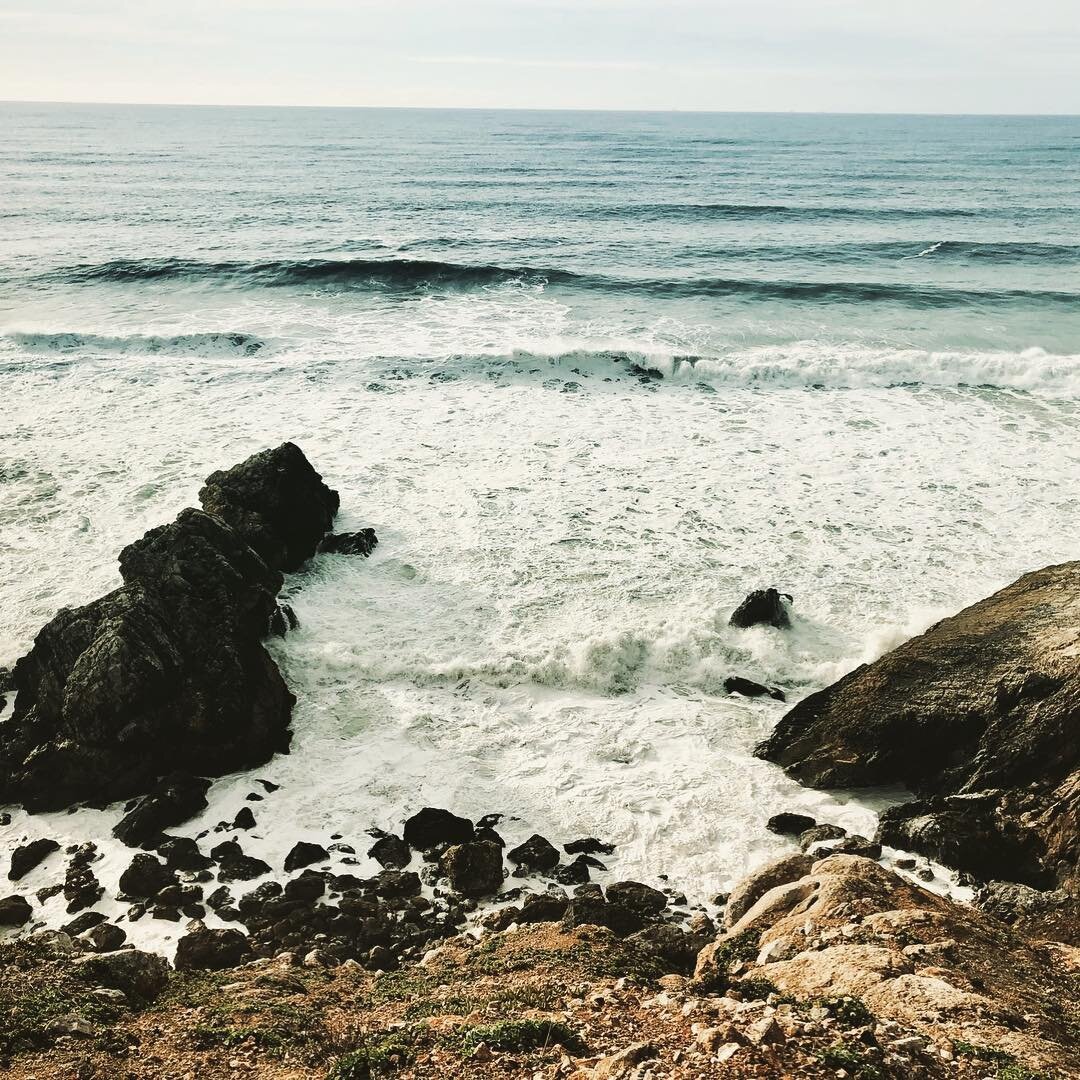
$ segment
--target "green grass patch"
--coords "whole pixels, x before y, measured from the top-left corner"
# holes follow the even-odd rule
[[[954,1043],[954,1051],[957,1055],[979,1061],[1004,1066],[1010,1066],[1016,1063],[1015,1056],[1001,1049],[975,1044],[961,1040]]]
[[[565,1024],[551,1021],[526,1019],[522,1020],[512,1020],[469,1028],[460,1035],[460,1047],[464,1053],[471,1054],[483,1043],[493,1050],[524,1051],[560,1044],[572,1052],[579,1052],[584,1049],[580,1036]]]
[[[739,935],[721,942],[714,953],[715,969],[712,974],[698,979],[695,984],[700,992],[722,994],[734,985],[728,969],[736,962],[748,962],[756,958],[759,950],[760,935],[753,931],[746,931]]]
[[[373,1077],[392,1073],[407,1065],[414,1059],[419,1028],[402,1028],[396,1030],[374,1033],[365,1037],[361,1046],[341,1056],[329,1070],[326,1080],[369,1080]]]
[[[812,1004],[827,1009],[832,1016],[846,1026],[851,1027],[862,1027],[871,1025],[876,1022],[876,1017],[860,998],[850,996],[817,997]]]
[[[881,1071],[869,1061],[865,1051],[858,1045],[840,1040],[834,1043],[817,1055],[823,1063],[830,1068],[844,1069],[859,1080],[881,1080]]]

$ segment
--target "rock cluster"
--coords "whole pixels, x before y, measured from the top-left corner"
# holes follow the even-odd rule
[[[806,699],[789,711],[756,753],[781,765],[795,778],[815,787],[845,787],[904,783],[920,798],[882,814],[879,841],[917,852],[984,879],[1006,879],[1044,888],[1058,884],[1080,886],[1080,647],[1080,562],[1035,571]]]
[[[200,496],[204,509],[184,509],[174,522],[152,530],[119,554],[122,587],[80,608],[62,609],[39,633],[30,652],[16,663],[11,680],[17,693],[12,718],[0,728],[0,802],[20,802],[33,810],[58,809],[86,799],[106,802],[152,790],[160,777],[177,772],[217,775],[260,763],[288,747],[293,698],[262,644],[276,610],[282,575],[311,556],[332,522],[339,502],[295,445],[287,443],[210,477]],[[149,830],[130,827],[137,843]]]

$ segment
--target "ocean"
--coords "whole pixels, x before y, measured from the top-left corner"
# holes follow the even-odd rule
[[[177,832],[190,836],[254,804],[258,823],[243,848],[278,865],[292,843],[341,833],[364,853],[367,828],[393,829],[423,804],[473,816],[502,811],[508,840],[539,832],[558,843],[591,834],[618,844],[603,880],[631,877],[706,899],[788,844],[764,829],[769,814],[791,809],[872,834],[876,812],[903,792],[809,792],[751,753],[785,706],[726,695],[723,679],[734,674],[782,687],[791,702],[1030,569],[1076,557],[1080,522],[1080,118],[848,116],[7,105],[0,113],[0,665],[13,663],[60,606],[84,603],[118,584],[117,551],[194,500],[206,474],[268,446],[295,440],[343,498],[339,529],[373,525],[381,542],[369,561],[320,555],[285,585],[302,626],[271,648],[297,698],[292,754],[213,785],[209,810]],[[131,855],[107,837],[117,810],[13,818],[0,838],[98,839],[107,858],[94,869],[109,887]],[[730,629],[727,616],[750,589],[774,585],[795,596],[792,631]],[[244,803],[256,775],[283,785],[259,804]],[[136,934],[166,941],[178,926],[145,919]]]

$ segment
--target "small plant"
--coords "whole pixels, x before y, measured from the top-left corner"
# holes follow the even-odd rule
[[[731,986],[730,969],[733,964],[740,961],[746,962],[756,958],[759,948],[759,935],[752,931],[747,931],[737,936],[718,943],[714,955],[714,967],[711,974],[697,980],[696,985],[700,992],[722,994]]]
[[[875,1023],[876,1018],[862,1000],[856,997],[847,996],[816,998],[813,1004],[827,1009],[833,1017],[848,1027],[857,1027],[868,1026]]]
[[[881,1072],[867,1060],[865,1052],[857,1045],[842,1041],[838,1041],[819,1053],[820,1060],[830,1068],[844,1069],[860,1080],[880,1080]]]
[[[495,1024],[474,1027],[468,1030],[461,1039],[461,1049],[467,1054],[473,1053],[481,1043],[492,1049],[518,1051],[547,1047],[557,1043],[572,1051],[584,1050],[581,1041],[577,1034],[565,1024],[557,1022],[527,1019],[500,1022]]]
[[[1051,1074],[1043,1072],[1036,1072],[1018,1064],[1012,1064],[999,1069],[996,1074],[996,1080],[1054,1080]]]
[[[341,1056],[331,1068],[327,1075],[327,1080],[369,1080],[373,1077],[393,1072],[409,1063],[415,1054],[416,1031],[407,1027],[392,1031],[382,1032],[366,1036],[361,1046]]]
[[[954,1043],[954,1051],[956,1055],[1001,1066],[1008,1066],[1015,1065],[1016,1059],[1014,1055],[1000,1049],[971,1043],[961,1040]]]
[[[762,1000],[766,999],[772,994],[779,994],[778,988],[768,978],[758,977],[750,977],[739,980],[733,987],[739,991],[745,1001]]]

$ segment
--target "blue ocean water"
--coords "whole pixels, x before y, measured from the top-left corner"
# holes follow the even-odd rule
[[[297,698],[293,752],[257,772],[281,784],[244,848],[278,866],[293,842],[393,828],[422,804],[508,815],[506,837],[596,835],[618,844],[609,872],[709,896],[785,845],[763,827],[770,813],[795,809],[867,834],[885,794],[808,792],[750,753],[785,706],[726,695],[729,674],[781,686],[792,701],[1030,569],[1076,556],[1080,522],[1080,119],[109,107],[0,104],[0,665],[13,663],[59,606],[87,602],[116,584],[119,548],[194,502],[203,477],[263,447],[294,439],[342,496],[341,529],[373,525],[381,541],[370,561],[320,555],[285,585],[302,626],[272,648]],[[0,826],[0,841],[39,835],[102,845],[98,874],[110,891],[131,854],[109,840],[110,813],[84,810]],[[749,589],[772,584],[796,596],[792,631],[733,630],[726,618]],[[236,815],[253,778],[223,777],[187,836]],[[132,934],[167,939],[176,927],[145,919]]]
[[[311,109],[232,109],[9,105],[0,107],[3,320],[27,321],[54,302],[87,314],[145,300],[164,307],[206,293],[281,290],[356,308],[461,292],[542,288],[569,306],[573,329],[626,333],[694,355],[720,356],[733,347],[812,340],[928,349],[1077,351],[1080,334],[1080,120],[1073,118],[753,115]]]

